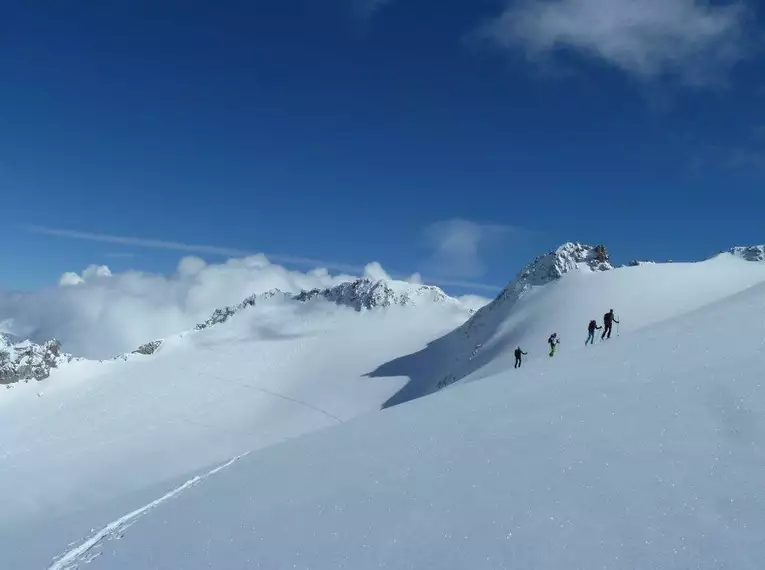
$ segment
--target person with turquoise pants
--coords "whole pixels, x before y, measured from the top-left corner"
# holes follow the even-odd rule
[[[595,320],[591,320],[588,327],[588,337],[584,345],[590,344],[594,344],[595,331],[603,328],[598,326]]]

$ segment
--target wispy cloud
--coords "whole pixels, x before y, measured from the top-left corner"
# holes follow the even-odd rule
[[[717,169],[723,169],[732,173],[753,174],[761,175],[765,173],[765,127],[759,124],[755,124],[739,132],[735,141],[724,141],[697,148],[690,154],[688,165],[691,170],[697,172],[710,168]]]
[[[391,4],[394,0],[348,0],[355,15],[363,21],[369,21],[373,16],[387,5]]]
[[[263,252],[253,252],[239,249],[197,244],[188,244],[180,242],[133,237],[117,236],[32,225],[22,227],[28,231],[34,233],[58,237],[148,248],[181,251],[192,253],[215,255],[226,257],[244,257]],[[308,258],[276,254],[265,254],[270,260],[305,267],[320,267],[353,273],[363,271],[363,267]]]
[[[486,268],[481,255],[487,247],[497,243],[517,230],[511,226],[495,224],[484,224],[462,219],[450,219],[430,224],[424,231],[425,245],[433,251],[427,263],[429,270],[437,274],[455,277],[470,278],[480,277],[486,273]]]
[[[240,249],[199,244],[189,244],[181,242],[95,233],[33,225],[24,225],[23,229],[28,232],[56,237],[146,248],[170,250],[234,258],[241,258],[259,255],[277,263],[307,268],[338,271],[357,276],[364,275],[376,279],[385,277],[410,281],[410,276],[400,272],[386,273],[376,261],[363,266],[296,256],[249,251]],[[414,278],[435,285],[481,291],[498,292],[502,288],[496,285],[456,279],[427,278],[415,273]]]
[[[765,124],[759,124],[752,126],[751,130],[753,138],[759,141],[765,141]]]
[[[724,166],[733,169],[738,169],[755,170],[761,173],[765,172],[765,148],[758,146],[741,146],[728,149],[724,158]]]
[[[560,48],[567,48],[604,61],[641,79],[653,79],[664,76],[674,76],[688,84],[701,85],[716,81],[729,67],[744,57],[748,46],[746,29],[747,9],[742,2],[721,4],[700,0],[520,0],[510,5],[500,16],[481,28],[479,35],[508,50],[522,50],[530,59],[541,60],[553,55]]]

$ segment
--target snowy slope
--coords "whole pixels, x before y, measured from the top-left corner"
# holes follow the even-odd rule
[[[437,394],[233,460],[171,489],[154,489],[151,499],[109,520],[68,546],[62,540],[53,570],[74,569],[79,561],[92,559],[90,569],[227,570],[246,568],[355,569],[387,568],[404,569],[594,568],[713,569],[759,570],[765,557],[765,382],[765,283],[727,296],[712,285],[685,288],[689,296],[683,316],[662,320],[664,313],[642,316],[644,326],[608,343],[539,361],[519,371],[507,371],[479,382],[455,386]],[[708,274],[733,271],[732,259],[722,258],[700,265]],[[643,298],[624,289],[614,301],[631,308]],[[614,281],[601,282],[615,296],[621,272],[613,271]],[[551,288],[580,288],[579,279],[565,279]],[[695,310],[691,307],[719,293],[723,299]]]
[[[399,283],[360,283],[353,297],[344,286],[337,296],[317,294],[298,301],[288,294],[260,295],[198,330],[152,344],[153,355],[131,354],[105,362],[79,361],[62,367],[45,383],[17,384],[0,397],[0,486],[3,490],[0,529],[21,528],[157,484],[166,482],[199,467],[345,420],[365,411],[379,410],[383,402],[404,385],[406,378],[371,379],[363,376],[394,356],[424,347],[427,342],[463,323],[472,311],[433,289]]]
[[[560,351],[567,352],[585,350],[588,322],[595,318],[601,326],[604,313],[613,308],[620,324],[613,327],[622,335],[686,313],[765,281],[765,264],[750,260],[760,259],[753,252],[762,248],[738,248],[705,261],[693,263],[648,263],[635,266],[614,268],[606,259],[597,255],[593,247],[569,243],[537,259],[519,273],[493,302],[481,309],[461,327],[429,344],[427,348],[386,363],[372,374],[376,377],[384,377],[389,374],[409,376],[412,381],[387,403],[393,405],[427,394],[459,381],[479,379],[513,366],[513,351],[519,345],[528,352],[527,363],[548,358],[547,338],[555,331],[561,340]]]
[[[113,519],[123,521],[92,537],[95,544],[140,519],[130,534],[172,503],[157,500],[169,493],[172,501],[195,493],[244,462],[257,461],[241,475],[258,489],[232,487],[231,496],[217,492],[209,497],[224,510],[229,501],[261,501],[264,510],[256,521],[233,509],[232,522],[242,515],[242,529],[259,529],[268,513],[300,530],[293,518],[305,517],[307,533],[333,542],[310,525],[322,523],[297,507],[333,511],[345,527],[335,531],[356,541],[364,526],[341,518],[356,497],[377,495],[368,480],[403,482],[418,469],[434,489],[402,486],[402,496],[385,495],[404,530],[414,531],[418,519],[438,530],[440,512],[400,511],[458,483],[448,469],[471,481],[470,469],[491,462],[502,469],[475,477],[507,477],[508,462],[523,466],[542,444],[556,443],[555,432],[539,440],[530,436],[549,427],[576,428],[580,415],[561,424],[569,409],[598,418],[601,394],[642,386],[646,380],[711,373],[709,381],[749,378],[749,360],[727,362],[733,376],[726,376],[711,347],[732,324],[702,314],[746,289],[765,282],[765,268],[752,248],[736,249],[699,264],[649,264],[614,269],[602,251],[576,244],[568,244],[532,262],[495,301],[469,319],[465,307],[429,288],[357,282],[340,290],[314,291],[298,298],[278,291],[217,312],[200,330],[164,340],[149,357],[135,353],[107,363],[74,362],[55,370],[50,381],[17,385],[0,399],[0,500],[0,568],[44,568],[55,554],[69,552],[55,568],[67,568],[93,553],[83,539]],[[397,408],[338,432],[341,443],[317,438],[316,450],[267,451],[303,473],[281,473],[278,466],[259,468],[263,451],[184,487],[185,482],[240,454],[345,421],[384,405],[408,400],[455,383],[439,396]],[[586,322],[613,307],[622,321],[620,338],[584,349]],[[748,317],[727,338],[751,360],[758,357],[761,319]],[[659,399],[673,396],[657,392],[644,408],[618,412],[629,426],[640,416],[651,418]],[[278,544],[295,551],[295,544],[274,542],[273,550],[241,553],[273,568]],[[531,353],[522,371],[513,371],[509,354],[518,342]],[[304,484],[304,491],[264,498],[282,480]],[[564,341],[555,360],[546,357],[545,339],[554,330]],[[161,532],[148,554],[159,548],[181,568],[168,538]],[[549,469],[555,454],[543,445],[533,467]],[[456,496],[484,503],[489,501],[457,486]],[[369,553],[383,559],[398,552],[396,544]],[[616,374],[633,387],[610,386],[607,374]],[[642,392],[623,392],[631,404],[642,404]],[[458,384],[498,374],[508,376],[463,386]],[[444,507],[464,516],[466,507],[446,502]],[[315,497],[309,493],[312,477],[322,478]],[[390,567],[406,567],[400,553],[391,558]],[[440,544],[437,536],[421,535],[425,546]],[[731,312],[743,312],[740,299],[730,301]],[[414,459],[417,448],[434,471]],[[746,308],[760,315],[754,294]],[[674,350],[686,355],[675,371]],[[462,528],[446,516],[447,532]],[[496,455],[494,444],[505,446],[510,455]],[[386,474],[385,458],[391,458],[392,472]],[[225,516],[213,505],[210,516]],[[654,433],[621,435],[651,438]],[[488,435],[479,424],[485,416]],[[180,525],[179,532],[197,532]],[[201,529],[206,519],[196,514]],[[436,556],[426,548],[422,556]]]

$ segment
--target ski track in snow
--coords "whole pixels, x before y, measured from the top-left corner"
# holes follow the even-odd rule
[[[305,401],[291,397],[275,391],[256,386],[251,385],[245,382],[233,381],[228,378],[215,375],[210,375],[208,376],[222,382],[232,383],[248,389],[251,389],[270,396],[294,403],[307,408],[324,415],[336,421],[340,424],[344,423],[343,419],[323,409],[313,405]]]
[[[305,407],[320,413],[336,421],[341,424],[345,422],[341,418],[325,410],[301,400],[297,399],[266,389],[242,383],[241,385],[247,388],[256,390],[265,394],[285,400]]]
[[[78,568],[80,563],[88,563],[101,554],[93,552],[104,540],[110,540],[121,537],[122,533],[144,515],[166,501],[177,496],[187,489],[192,487],[228,467],[249,453],[249,452],[237,456],[206,473],[193,478],[159,498],[109,523],[80,545],[64,553],[49,566],[47,570],[70,570]]]

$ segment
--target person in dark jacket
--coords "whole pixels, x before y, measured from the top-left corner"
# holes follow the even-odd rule
[[[588,326],[588,336],[585,345],[590,344],[594,344],[595,331],[600,329],[603,327],[597,326],[596,320],[591,320]]]
[[[522,351],[520,347],[517,347],[514,353],[515,357],[515,364],[514,368],[518,368],[521,367],[522,361],[522,357],[523,355],[527,355],[527,353]]]
[[[612,325],[614,322],[619,323],[615,318],[613,308],[609,312],[604,315],[604,328],[603,332],[601,336],[601,340],[605,339],[606,337],[610,339],[611,334],[612,330]]]

